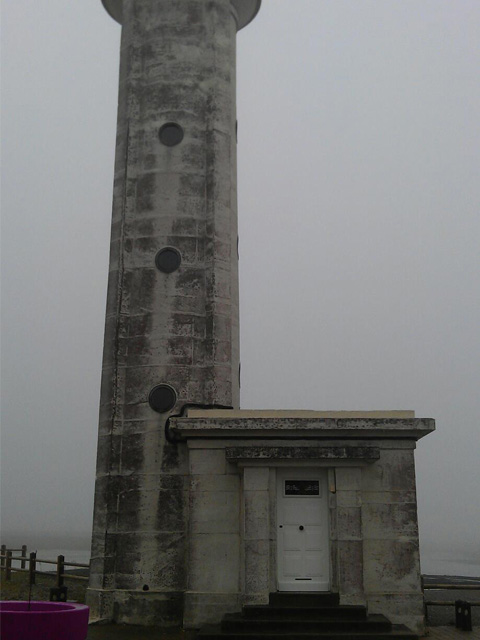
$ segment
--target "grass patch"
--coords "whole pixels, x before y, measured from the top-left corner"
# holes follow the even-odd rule
[[[193,640],[196,632],[179,629],[171,629],[165,630],[152,627],[143,627],[118,624],[99,624],[89,626],[87,640]],[[0,592],[1,600],[29,600],[29,586],[27,573],[12,572],[10,581],[5,581],[5,572],[1,571],[1,577]],[[50,595],[50,588],[56,586],[56,576],[36,575],[36,584],[32,585],[31,600],[49,601]],[[65,578],[65,585],[68,589],[68,601],[84,603],[88,583],[83,581],[77,581]]]
[[[12,571],[11,577],[10,581],[5,580],[5,572],[1,571],[1,579],[0,594],[2,600],[29,600],[29,577],[28,573],[16,572]],[[31,586],[31,600],[45,601],[49,601],[50,597],[50,588],[56,587],[56,576],[54,573],[52,576],[36,575],[36,584]],[[68,590],[68,600],[75,602],[85,603],[85,598],[87,585],[87,581],[80,581],[72,580],[67,577],[64,583]]]

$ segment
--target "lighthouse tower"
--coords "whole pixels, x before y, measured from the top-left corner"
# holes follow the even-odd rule
[[[260,614],[300,602],[308,609],[332,605],[342,630],[352,606],[382,638],[391,624],[408,626],[421,636],[425,620],[420,566],[414,455],[417,441],[435,430],[433,419],[416,417],[412,411],[239,411],[239,342],[236,168],[235,33],[255,17],[261,0],[103,0],[106,9],[122,26],[117,144],[90,582],[88,598],[93,618],[136,624],[198,628],[205,624],[219,624],[215,637],[229,637],[232,620],[243,630],[259,623],[261,636],[270,617],[251,622],[249,604]],[[284,610],[270,637],[289,619]],[[309,617],[302,631],[312,631]],[[297,630],[298,617],[289,621]]]
[[[107,12],[122,25],[117,134],[109,275],[103,364],[89,601],[94,617],[141,623],[177,624],[182,622],[184,593],[187,588],[187,556],[189,478],[186,446],[175,443],[166,420],[190,405],[238,408],[239,398],[239,344],[236,149],[236,33],[254,18],[260,7],[260,0],[102,0]]]

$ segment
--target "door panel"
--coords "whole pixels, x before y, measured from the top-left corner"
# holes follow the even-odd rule
[[[303,560],[301,552],[285,552],[284,565],[284,574],[290,578],[294,580],[298,573],[298,566]]]
[[[298,526],[292,527],[284,526],[284,547],[285,551],[298,550],[299,552],[302,548],[302,538],[298,530]]]

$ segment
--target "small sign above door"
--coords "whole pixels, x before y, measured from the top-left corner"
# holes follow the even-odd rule
[[[284,480],[284,496],[320,496],[319,480]]]

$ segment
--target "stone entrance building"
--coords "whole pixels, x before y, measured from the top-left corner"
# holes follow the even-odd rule
[[[420,577],[414,459],[415,441],[434,430],[432,419],[414,419],[413,412],[338,412],[198,411],[190,410],[188,417],[172,419],[172,432],[188,447],[189,469],[188,555],[184,623],[192,627],[221,618],[223,613],[240,610],[243,604],[267,604],[269,593],[277,591],[299,591],[338,592],[341,604],[366,604],[370,613],[384,613],[395,623],[403,623],[416,630],[422,630],[424,613]]]
[[[102,382],[89,601],[92,617],[136,624],[197,627],[253,603],[266,603],[272,591],[338,593],[342,604],[359,604],[418,630],[423,626],[413,452],[418,439],[433,430],[433,420],[417,419],[409,412],[378,413],[258,412],[239,411],[238,244],[236,181],[236,32],[255,18],[261,0],[102,0],[107,10],[122,26],[119,99],[110,260]]]

